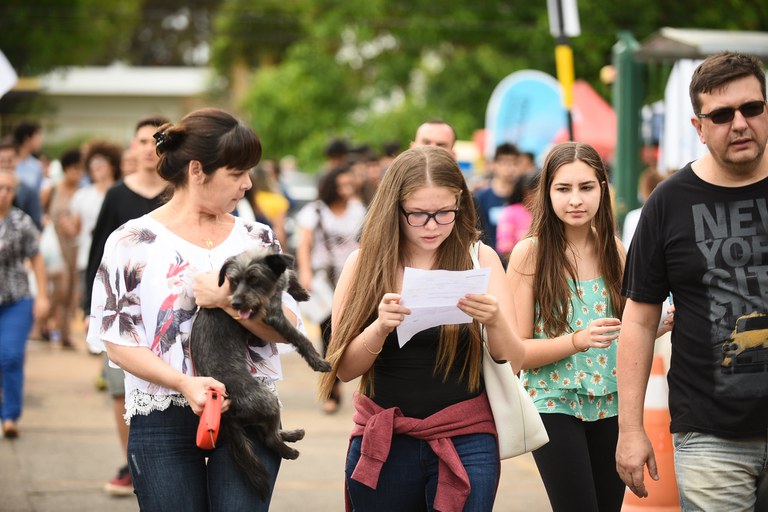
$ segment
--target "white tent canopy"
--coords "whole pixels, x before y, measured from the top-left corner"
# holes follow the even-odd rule
[[[722,51],[733,51],[752,54],[768,62],[768,32],[691,29],[684,29],[664,27],[647,38],[635,53],[635,59],[642,61],[676,61],[666,85],[664,103],[664,118],[658,163],[659,170],[665,173],[672,169],[677,169],[689,162],[700,158],[707,150],[705,145],[701,143],[690,120],[693,114],[688,93],[688,88],[694,70],[704,58]]]
[[[764,60],[768,59],[768,32],[740,31],[695,29],[685,29],[664,27],[647,38],[635,54],[638,60],[654,61],[688,59],[702,59],[721,51],[733,51],[752,54]]]

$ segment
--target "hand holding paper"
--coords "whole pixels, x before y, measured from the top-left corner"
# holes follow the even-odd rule
[[[485,268],[462,271],[432,270],[423,270],[405,267],[400,304],[410,309],[412,314],[406,316],[397,328],[399,346],[403,346],[418,332],[440,325],[470,323],[472,318],[458,308],[457,304],[461,298],[468,294],[483,294],[487,291],[490,275],[490,268]]]

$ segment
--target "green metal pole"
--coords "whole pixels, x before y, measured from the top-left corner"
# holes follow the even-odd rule
[[[634,54],[639,44],[630,32],[619,32],[618,41],[612,48],[613,64],[617,72],[616,79],[613,85],[613,104],[617,119],[617,139],[612,176],[616,197],[617,226],[621,228],[625,216],[628,211],[639,206],[637,195],[637,183],[642,170],[641,153],[640,112],[643,95],[643,83],[642,66],[634,59]]]

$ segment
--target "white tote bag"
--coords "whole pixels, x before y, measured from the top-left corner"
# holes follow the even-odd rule
[[[529,395],[518,378],[514,373],[510,364],[506,362],[498,363],[494,361],[489,352],[484,339],[483,368],[483,379],[497,429],[500,455],[500,459],[507,459],[537,449],[550,441],[540,416]]]
[[[500,458],[507,459],[539,448],[550,441],[540,416],[531,398],[513,371],[509,362],[496,362],[492,357],[487,346],[487,337],[485,328],[481,326],[483,342],[483,379],[497,430]],[[470,251],[475,269],[479,267],[479,241],[471,245]]]
[[[312,323],[319,324],[331,315],[334,290],[326,273],[323,269],[314,272],[312,283],[312,289],[310,293],[310,298],[308,301],[299,303],[300,310],[305,317]]]

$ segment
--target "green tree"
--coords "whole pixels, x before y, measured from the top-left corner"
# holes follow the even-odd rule
[[[426,118],[440,117],[452,122],[461,138],[469,138],[476,129],[483,127],[486,105],[494,86],[505,76],[520,69],[537,69],[555,75],[554,41],[550,34],[545,2],[486,0],[482,2],[408,0],[369,0],[355,3],[326,0],[293,0],[279,4],[280,15],[291,21],[289,33],[270,61],[251,61],[255,71],[248,100],[244,105],[266,142],[268,152],[271,144],[278,156],[287,152],[299,155],[306,168],[318,167],[324,140],[340,134],[376,146],[394,138],[406,145],[418,124]],[[628,0],[611,3],[600,0],[579,0],[581,35],[572,39],[576,77],[587,80],[608,99],[611,89],[599,82],[600,69],[611,62],[611,50],[619,30],[630,30],[640,41],[662,26],[763,30],[768,29],[768,7],[765,3],[731,0],[705,6],[691,0],[681,0],[672,4],[658,0]],[[658,99],[669,67],[659,66],[651,71],[652,85],[648,99]],[[238,5],[238,12],[244,19],[248,2],[229,0]],[[235,53],[248,56],[247,38]],[[262,19],[270,11],[254,8]],[[291,44],[304,48],[294,52]]]
[[[0,48],[20,75],[33,76],[47,72],[56,67],[79,65],[104,65],[120,60],[132,65],[143,66],[171,65],[175,66],[208,64],[210,54],[210,44],[213,39],[213,21],[222,0],[110,0],[4,0],[0,5]]]
[[[485,109],[492,90],[504,76],[521,69],[537,69],[555,75],[554,41],[549,32],[546,3],[503,0],[466,1],[462,0],[367,0],[363,2],[340,2],[333,0],[120,0],[6,0],[0,4],[0,47],[20,75],[34,76],[58,66],[108,64],[118,59],[133,65],[199,65],[210,61],[229,88],[219,92],[233,97],[232,107],[243,110],[265,140],[266,151],[277,157],[289,153],[298,155],[306,169],[318,167],[326,139],[340,134],[378,148],[383,142],[398,138],[406,146],[418,124],[426,118],[441,117],[452,123],[463,139],[484,125]],[[702,5],[700,1],[626,0],[619,2],[578,0],[582,35],[572,39],[576,77],[587,80],[608,99],[611,90],[599,82],[599,70],[610,61],[618,30],[629,30],[640,41],[662,26],[768,31],[768,3],[745,0],[728,0]],[[649,100],[660,98],[669,65],[649,66]]]
[[[123,57],[129,63],[140,66],[177,66],[204,65],[208,63],[210,55],[210,43],[213,38],[213,21],[223,0],[186,0],[182,3],[178,0],[139,0],[140,10],[130,35],[128,45]]]
[[[110,62],[111,56],[124,54],[129,36],[138,20],[140,0],[122,0],[118,2],[106,2],[102,0],[4,0],[0,5],[0,48],[20,76],[34,76],[60,66],[81,65]]]
[[[214,24],[215,36],[212,41],[211,63],[221,76],[229,76],[233,67],[240,64],[253,68],[261,66],[277,64],[283,59],[288,48],[303,37],[303,32],[295,6],[280,0],[265,0],[255,3],[251,0],[228,0],[223,2],[217,13]]]
[[[262,68],[256,76],[250,92],[243,107],[248,114],[252,124],[263,140],[266,156],[279,158],[287,154],[297,155],[301,162],[319,162],[313,155],[322,155],[322,148],[326,141],[325,134],[343,134],[347,128],[347,115],[356,105],[354,86],[340,67],[334,65],[333,58],[315,46],[298,42],[289,52],[289,56],[282,65]]]

